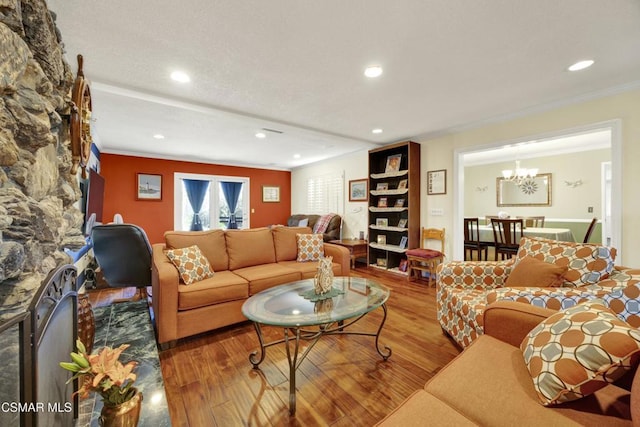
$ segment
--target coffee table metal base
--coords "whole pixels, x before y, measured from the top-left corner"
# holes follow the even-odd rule
[[[385,323],[387,315],[386,303],[381,305],[384,313],[382,320],[376,332],[347,331],[347,329],[369,313],[363,314],[345,323],[341,322],[335,322],[318,325],[318,330],[311,330],[300,327],[284,327],[284,338],[273,342],[265,343],[262,333],[261,324],[257,322],[253,322],[260,344],[260,349],[255,351],[250,354],[249,359],[254,369],[258,369],[265,357],[267,348],[274,345],[285,343],[286,352],[289,366],[289,411],[292,416],[296,411],[296,371],[302,362],[321,337],[327,335],[355,335],[375,337],[375,346],[377,351],[385,361],[391,356],[392,350],[386,345],[382,350],[379,343],[379,335]],[[300,344],[300,340],[310,341],[310,344],[301,355],[299,354]],[[260,352],[260,358],[256,357]]]

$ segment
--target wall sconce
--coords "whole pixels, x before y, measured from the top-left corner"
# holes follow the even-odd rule
[[[566,186],[573,188],[574,188],[583,184],[582,180],[580,179],[579,179],[575,181],[565,181]]]

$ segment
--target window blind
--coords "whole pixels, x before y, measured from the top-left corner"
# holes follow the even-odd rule
[[[308,177],[307,184],[307,210],[309,214],[321,214],[334,213],[341,214],[343,210],[344,198],[344,181],[342,175],[330,174]]]

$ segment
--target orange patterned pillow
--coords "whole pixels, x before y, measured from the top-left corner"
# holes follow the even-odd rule
[[[577,287],[594,284],[608,277],[613,270],[616,253],[616,249],[600,245],[558,241],[534,237],[523,237],[520,241],[520,246],[516,258],[516,267],[523,258],[529,256],[550,263],[562,266],[569,268],[564,277],[565,286]]]
[[[187,285],[213,276],[214,272],[205,256],[201,252],[197,244],[189,247],[176,249],[167,250],[165,253],[179,271],[180,279]]]
[[[323,234],[296,234],[297,244],[297,261],[301,262],[312,261],[316,261],[324,257],[324,249]]]
[[[621,320],[598,299],[585,302],[553,315],[543,321],[526,336],[520,346],[528,370],[539,398],[543,405],[548,406],[579,399],[590,394],[620,378],[637,364],[640,357],[640,331]]]

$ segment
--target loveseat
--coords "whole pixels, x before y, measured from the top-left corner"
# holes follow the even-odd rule
[[[557,312],[552,310],[512,301],[499,301],[489,305],[483,312],[484,333],[426,383],[423,389],[414,392],[402,404],[387,415],[378,425],[382,427],[399,426],[521,426],[640,426],[640,372],[631,370],[616,384],[609,384],[585,397],[553,406],[542,405],[519,345],[538,324]]]
[[[153,244],[152,265],[152,299],[158,343],[164,347],[178,339],[247,320],[241,312],[241,307],[247,298],[261,291],[277,285],[313,277],[317,270],[317,261],[298,262],[297,234],[311,234],[310,227],[280,227],[243,230],[214,230],[195,232],[173,231],[165,233],[165,244]],[[200,253],[207,259],[213,273],[212,277],[186,285],[173,262],[167,256],[167,250],[191,247],[197,245]],[[318,241],[326,256],[333,256],[333,271],[335,276],[348,276],[350,269],[349,251],[343,247]]]
[[[333,240],[339,240],[342,220],[340,215],[330,213],[331,217],[325,230],[322,232],[324,241],[327,242]],[[294,227],[299,226],[300,221],[307,221],[306,225],[316,232],[316,223],[324,216],[320,215],[294,214],[289,217],[287,221],[287,226]]]
[[[640,270],[614,266],[616,249],[594,244],[570,243],[531,237],[522,237],[516,258],[506,261],[454,261],[442,264],[438,267],[437,282],[437,316],[443,331],[452,337],[460,347],[466,347],[484,332],[483,313],[488,304],[497,301],[517,301],[555,310],[568,308],[581,302],[601,297],[623,320],[636,327],[640,327],[640,314],[634,307],[640,307]],[[558,269],[556,281],[542,283],[541,272],[548,269]],[[523,270],[524,262],[532,259],[540,261]],[[520,269],[517,280],[514,273],[516,268]]]

